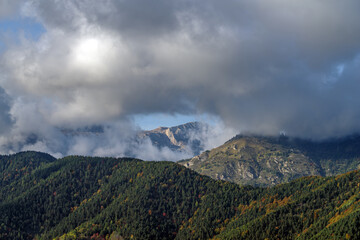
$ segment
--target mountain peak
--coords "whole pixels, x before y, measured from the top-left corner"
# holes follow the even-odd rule
[[[195,154],[199,154],[203,150],[200,141],[194,138],[194,137],[200,134],[202,130],[206,125],[202,123],[198,122],[190,122],[181,125],[170,127],[159,127],[155,129],[141,132],[138,136],[142,139],[148,137],[149,137],[153,144],[161,148],[163,147],[167,147],[173,150],[177,150],[181,151],[187,149],[185,148],[190,148]]]
[[[329,176],[357,169],[360,165],[360,138],[349,138],[333,139],[321,142],[316,142],[309,140],[280,137],[255,136],[251,135],[238,135],[225,143],[221,146],[205,152],[189,160],[178,162],[180,164],[190,168],[202,174],[218,179],[231,181],[242,184],[261,185],[268,186],[290,181],[290,180],[304,176],[314,175]]]

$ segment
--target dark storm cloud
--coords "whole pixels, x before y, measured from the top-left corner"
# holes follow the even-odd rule
[[[360,37],[360,2],[356,0],[343,1],[331,0],[307,0],[301,1],[289,0],[187,1],[157,1],[150,3],[144,0],[122,1],[57,1],[25,1],[21,9],[22,15],[35,18],[47,29],[37,43],[27,40],[5,51],[1,60],[1,73],[0,84],[14,101],[10,113],[18,133],[30,128],[25,121],[20,120],[29,112],[34,112],[34,118],[51,128],[75,127],[119,121],[135,114],[165,113],[200,114],[204,113],[219,116],[225,124],[239,131],[247,131],[265,134],[277,134],[282,130],[291,135],[319,138],[345,135],[360,131],[359,117],[360,113],[358,93],[360,89],[359,75]]]

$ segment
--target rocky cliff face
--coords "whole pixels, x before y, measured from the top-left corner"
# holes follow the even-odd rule
[[[227,142],[221,146],[205,152],[191,159],[178,162],[180,164],[190,168],[202,174],[207,175],[213,178],[235,182],[241,184],[247,184],[264,186],[273,185],[289,181],[303,176],[316,175],[330,175],[356,169],[360,163],[360,153],[354,142],[347,147],[348,150],[353,148],[352,153],[344,151],[343,154],[348,156],[347,158],[339,156],[335,154],[330,155],[326,148],[334,149],[333,144],[325,144],[313,143],[310,141],[292,141],[275,138],[248,136],[239,136]]]
[[[195,155],[200,153],[203,149],[202,142],[201,144],[200,138],[197,137],[202,131],[207,126],[201,123],[197,122],[192,122],[170,128],[164,127],[160,127],[153,130],[147,131],[143,131],[138,134],[138,138],[141,140],[148,137],[154,145],[160,148],[167,147],[173,150],[179,150],[179,151],[188,149],[195,153]]]

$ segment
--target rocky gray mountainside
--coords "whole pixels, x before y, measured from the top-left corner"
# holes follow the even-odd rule
[[[205,152],[191,159],[181,161],[177,162],[202,174],[207,175],[213,178],[235,182],[241,184],[247,184],[259,186],[267,186],[287,182],[299,177],[313,175],[329,176],[342,173],[359,168],[360,164],[360,137],[351,137],[320,142],[316,142],[298,139],[290,139],[283,136],[279,137],[240,136],[232,139],[221,146]]]
[[[191,122],[185,124],[168,128],[169,127],[160,127],[153,130],[139,132],[138,137],[140,141],[148,137],[154,145],[160,148],[167,147],[173,150],[177,151],[190,150],[196,155],[200,154],[200,152],[204,150],[202,145],[200,136],[207,126],[205,124],[198,122]]]

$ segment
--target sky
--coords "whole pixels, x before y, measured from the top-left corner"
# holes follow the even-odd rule
[[[235,134],[245,132],[268,135],[276,135],[284,131],[287,135],[315,139],[344,136],[360,132],[360,2],[356,0],[339,1],[335,0],[236,0],[220,1],[160,0],[151,2],[144,0],[76,0],[0,0],[0,152],[7,153],[30,149],[47,151],[56,155],[79,154],[124,155],[128,138],[141,129],[150,129],[159,126],[170,126],[192,121],[206,121],[216,130],[203,137],[220,139],[207,147],[211,148]],[[65,136],[60,129],[77,129],[95,125],[106,126],[110,133],[101,141],[83,135],[81,139]],[[118,141],[113,147],[105,146]],[[164,154],[158,158],[166,159]]]

